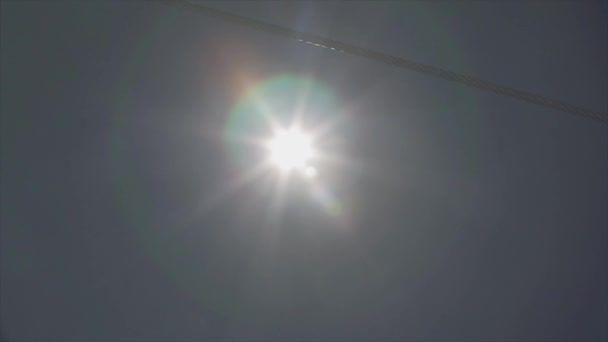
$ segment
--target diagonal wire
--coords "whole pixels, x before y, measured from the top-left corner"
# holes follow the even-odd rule
[[[332,50],[362,57],[372,60],[452,81],[512,98],[576,115],[592,119],[608,124],[608,115],[606,114],[531,93],[477,78],[472,77],[437,67],[404,59],[399,57],[373,50],[326,38],[319,35],[297,31],[289,28],[234,14],[208,7],[188,1],[182,0],[173,1],[161,0],[162,3],[173,5],[192,10],[220,19],[270,33],[294,39],[305,43]]]

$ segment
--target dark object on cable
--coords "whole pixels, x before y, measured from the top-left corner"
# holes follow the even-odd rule
[[[493,92],[497,94],[507,96],[531,103],[592,119],[608,124],[608,115],[603,113],[576,106],[545,97],[480,79],[461,74],[425,64],[411,61],[395,56],[322,37],[318,35],[298,31],[277,25],[207,7],[188,1],[167,1],[161,0],[162,3],[174,5],[198,11],[207,15],[256,29],[283,36],[317,46],[366,58],[380,62],[412,70],[481,89]]]

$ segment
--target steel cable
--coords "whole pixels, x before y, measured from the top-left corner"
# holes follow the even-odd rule
[[[362,57],[372,60],[452,81],[530,103],[550,108],[599,121],[608,124],[608,115],[606,114],[531,93],[447,70],[437,67],[404,59],[400,57],[330,39],[314,34],[297,31],[292,29],[250,18],[226,12],[188,1],[180,0],[175,1],[159,0],[163,3],[174,5],[184,8],[198,11],[213,17],[270,33],[294,39],[305,43],[332,50]]]

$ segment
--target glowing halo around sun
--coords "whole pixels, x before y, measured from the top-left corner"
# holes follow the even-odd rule
[[[234,106],[227,119],[223,136],[229,157],[240,171],[240,176],[235,181],[239,186],[230,187],[230,192],[237,192],[240,185],[239,180],[246,179],[248,183],[255,182],[257,177],[250,177],[252,170],[266,170],[266,172],[257,172],[256,175],[274,173],[275,183],[271,205],[281,209],[285,190],[288,185],[290,175],[296,175],[310,181],[308,188],[309,195],[327,213],[337,217],[340,211],[340,203],[335,195],[329,191],[322,181],[319,168],[324,155],[321,146],[317,146],[317,138],[321,134],[320,127],[324,127],[334,120],[337,110],[331,89],[313,78],[287,74],[274,77],[249,87]]]

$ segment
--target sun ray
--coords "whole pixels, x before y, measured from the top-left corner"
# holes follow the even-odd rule
[[[308,100],[311,89],[313,84],[312,80],[309,79],[303,82],[302,90],[297,98],[296,103],[294,110],[294,124],[299,125],[302,123],[302,119],[303,115],[306,111],[308,106]]]
[[[269,203],[267,217],[268,226],[267,227],[267,238],[271,249],[275,244],[282,224],[283,212],[285,205],[285,193],[288,180],[290,174],[284,173],[280,173],[275,183]]]
[[[280,125],[276,117],[273,113],[270,107],[259,95],[260,94],[256,94],[251,97],[256,110],[261,113],[263,118],[265,119],[267,123],[273,130],[278,128]]]

